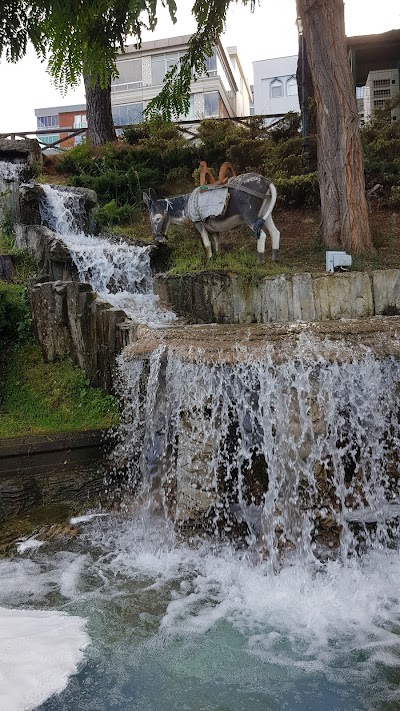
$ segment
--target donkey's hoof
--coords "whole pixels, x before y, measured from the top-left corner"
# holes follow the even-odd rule
[[[277,262],[279,258],[279,250],[275,249],[273,249],[272,252],[272,260],[273,262]]]
[[[257,252],[258,263],[262,263],[261,264],[265,263],[265,253],[263,253]]]

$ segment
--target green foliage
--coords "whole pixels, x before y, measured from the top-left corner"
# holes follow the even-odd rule
[[[279,177],[274,179],[278,194],[278,204],[281,206],[307,208],[318,207],[320,198],[319,193],[319,185],[316,173],[311,173],[304,175],[293,175],[290,177]]]
[[[27,299],[26,287],[20,284],[11,284],[0,281],[0,341],[23,340],[29,336],[31,319]]]
[[[388,202],[390,206],[396,208],[400,208],[400,185],[394,185],[391,187],[390,196]]]
[[[206,119],[200,123],[197,134],[198,144],[198,153],[218,175],[219,168],[224,161],[229,160],[228,153],[236,146],[240,146],[240,144],[248,138],[248,134],[247,129],[236,122],[228,120]]]
[[[291,113],[277,125],[268,129],[255,117],[251,130],[234,121],[209,119],[202,121],[199,127],[196,145],[185,137],[176,124],[157,118],[125,129],[123,142],[92,149],[84,143],[67,152],[59,163],[59,169],[70,174],[69,182],[75,186],[89,187],[97,192],[101,208],[97,215],[99,223],[106,226],[130,224],[135,217],[134,209],[142,206],[142,192],[151,187],[162,195],[169,195],[194,188],[191,176],[196,176],[199,160],[205,160],[217,176],[221,165],[227,160],[231,162],[237,173],[253,171],[266,175],[277,184],[279,204],[290,206],[313,207],[319,205],[319,193],[315,173],[307,174],[303,152],[302,139],[298,132],[298,115]],[[312,151],[316,150],[315,141],[311,141]]]
[[[276,143],[288,140],[292,138],[298,137],[300,130],[301,122],[301,118],[299,113],[291,111],[287,113],[284,117],[277,122],[271,127],[268,135]]]
[[[161,183],[162,175],[158,162],[153,161],[154,167],[150,167],[140,154],[130,145],[122,144],[108,144],[99,149],[93,150],[86,144],[78,146],[68,151],[59,164],[59,170],[70,174],[69,183],[77,187],[87,187],[96,191],[100,204],[103,208],[107,205],[106,211],[100,214],[100,220],[105,220],[104,225],[112,214],[117,218],[117,222],[121,222],[123,216],[130,220],[132,216],[131,208],[142,204],[142,191],[150,185],[158,187]],[[125,208],[117,214],[114,208]]]
[[[38,345],[31,342],[15,349],[4,386],[3,401],[0,410],[0,437],[9,437],[32,433],[56,432],[103,428],[116,424],[118,420],[118,411],[115,399],[99,389],[92,388],[84,373],[69,361],[50,363],[44,362]]]
[[[400,183],[400,121],[393,121],[391,117],[391,110],[400,104],[400,95],[386,102],[384,106],[376,111],[372,120],[362,128],[361,135],[364,151],[366,186],[369,190],[377,184],[381,184],[385,203],[391,206],[396,206],[396,188]]]
[[[98,210],[96,214],[96,219],[99,225],[109,227],[115,225],[123,225],[132,222],[135,214],[135,209],[130,206],[131,205],[126,204],[119,207],[115,200],[111,200]]]

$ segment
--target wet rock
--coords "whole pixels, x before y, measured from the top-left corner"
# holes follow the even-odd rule
[[[14,271],[13,260],[11,255],[0,255],[0,280],[8,282],[11,282],[13,277]]]
[[[37,170],[41,167],[43,160],[42,154],[39,143],[36,139],[28,139],[28,138],[16,140],[5,138],[0,138],[0,161],[10,162],[15,164],[22,163],[26,164],[27,170],[24,176],[27,179],[33,176]]]

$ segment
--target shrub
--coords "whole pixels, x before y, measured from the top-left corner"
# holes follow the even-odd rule
[[[319,186],[316,173],[311,173],[304,175],[295,175],[289,178],[283,177],[274,180],[278,194],[278,205],[287,207],[289,206],[302,208],[307,207],[311,208],[318,207],[320,201]]]
[[[387,205],[395,206],[396,202],[391,190],[400,184],[400,121],[393,121],[391,115],[392,109],[400,105],[400,95],[386,102],[384,106],[376,111],[372,120],[362,128],[361,135],[364,151],[366,187],[370,189],[379,183],[383,188],[383,200]]]
[[[131,223],[135,214],[135,210],[131,205],[127,204],[120,206],[118,206],[115,200],[111,200],[99,209],[96,214],[96,219],[99,225],[106,226],[118,225]]]
[[[0,336],[1,340],[23,340],[29,335],[31,321],[29,308],[27,298],[26,287],[19,284],[11,284],[0,281]]]
[[[235,122],[227,120],[206,119],[200,123],[197,134],[198,144],[198,154],[202,160],[206,160],[208,164],[217,174],[222,163],[226,161],[228,150],[248,139],[248,132],[246,128]]]
[[[390,196],[388,202],[391,207],[400,208],[400,186],[398,185],[396,186],[392,186],[391,189]]]

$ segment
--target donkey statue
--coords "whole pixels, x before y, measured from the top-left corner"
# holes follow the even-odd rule
[[[148,193],[143,193],[143,199],[149,210],[153,236],[157,244],[165,241],[168,229],[171,224],[184,225],[194,224],[200,234],[206,254],[210,258],[218,252],[218,244],[217,235],[237,227],[242,224],[247,224],[257,238],[257,253],[259,262],[265,262],[266,227],[270,235],[272,243],[272,260],[276,261],[278,257],[280,234],[273,221],[271,214],[275,204],[277,195],[276,189],[272,182],[257,173],[246,173],[229,179],[224,185],[207,185],[197,188],[191,193],[165,199],[158,199],[154,190],[150,189]]]

